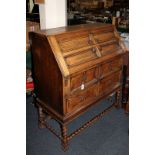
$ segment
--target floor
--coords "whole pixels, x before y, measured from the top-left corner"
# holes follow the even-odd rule
[[[99,120],[94,124],[90,127],[89,127],[77,136],[72,139],[69,143],[69,150],[64,153],[61,149],[60,141],[47,129],[38,129],[38,120],[37,109],[32,103],[32,97],[27,97],[27,112],[26,121],[27,125],[26,130],[26,135],[27,145],[26,147],[27,155],[84,155],[129,155],[129,117],[125,114],[123,109],[117,109],[115,108],[104,116],[103,118]],[[110,100],[104,100],[99,103],[96,107],[92,107],[89,111],[81,116],[75,120],[69,126],[69,134],[75,129],[87,121],[95,115],[111,104]],[[56,121],[50,121],[53,127],[59,130],[59,127]]]

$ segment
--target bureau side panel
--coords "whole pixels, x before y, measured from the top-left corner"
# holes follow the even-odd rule
[[[62,75],[60,71],[57,63],[54,56],[50,46],[48,42],[47,37],[39,34],[33,33],[30,34],[30,35],[32,47],[32,52],[33,70],[33,74],[35,89],[35,93],[37,97],[38,98],[50,108],[52,108],[52,109],[60,114],[64,113],[63,112],[63,101],[62,97],[63,93],[62,84]]]

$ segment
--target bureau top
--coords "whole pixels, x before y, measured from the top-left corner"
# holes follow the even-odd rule
[[[72,74],[75,74],[81,71],[104,62],[124,53],[124,51],[120,44],[120,41],[116,33],[114,26],[111,24],[106,24],[99,23],[95,24],[87,24],[75,26],[62,27],[46,30],[39,31],[35,32],[31,32],[31,34],[32,40],[37,39],[38,41],[36,45],[38,49],[41,45],[45,44],[42,42],[48,42],[50,49],[54,56],[63,76],[66,77]],[[43,55],[43,53],[46,48],[47,47],[43,48],[42,48],[41,52]]]
[[[96,28],[109,29],[107,28],[113,29],[113,26],[110,24],[98,23],[95,23],[91,24],[84,24],[71,26],[67,26],[54,28],[43,30],[37,30],[36,32],[40,34],[46,35],[46,36],[59,34],[76,31],[86,30],[90,30]]]

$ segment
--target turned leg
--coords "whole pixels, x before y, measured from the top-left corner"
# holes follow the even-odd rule
[[[68,150],[68,144],[67,133],[67,129],[66,125],[62,124],[60,124],[61,128],[61,132],[62,138],[61,142],[62,148],[65,152],[66,151]]]
[[[116,99],[115,106],[116,108],[120,108],[120,96],[121,98],[120,94],[121,96],[121,91],[119,90],[117,90],[116,95]]]
[[[45,128],[44,122],[45,118],[45,114],[44,114],[42,109],[43,108],[39,107],[39,113],[38,111],[39,115],[39,128]]]

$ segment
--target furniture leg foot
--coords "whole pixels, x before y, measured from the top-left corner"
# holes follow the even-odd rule
[[[116,93],[116,99],[115,106],[116,108],[120,108],[120,91],[119,89]]]
[[[44,122],[45,118],[45,114],[44,114],[42,109],[43,108],[39,107],[39,113],[38,111],[39,115],[39,128],[45,128]]]
[[[61,133],[62,137],[61,144],[63,151],[67,151],[69,147],[68,143],[67,134],[67,129],[66,125],[62,124],[61,125]]]
[[[62,146],[62,150],[65,152],[69,149],[68,144],[63,143],[61,144]]]

